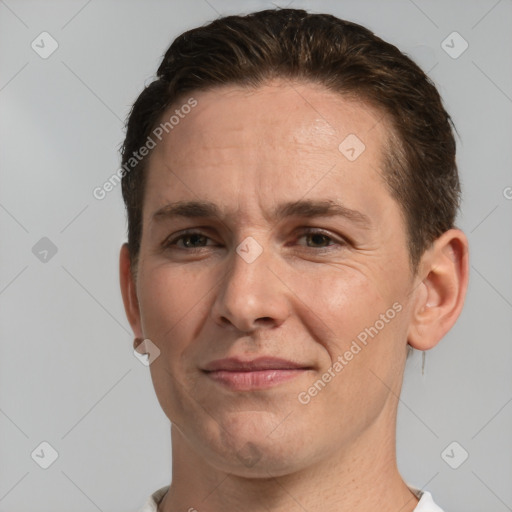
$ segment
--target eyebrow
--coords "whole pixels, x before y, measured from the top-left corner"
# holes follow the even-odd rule
[[[296,201],[286,202],[277,206],[272,213],[271,220],[278,220],[294,216],[306,218],[311,218],[323,216],[331,217],[338,216],[343,217],[362,227],[368,228],[371,224],[370,218],[361,212],[348,208],[337,202],[332,200],[300,200]],[[170,219],[178,217],[189,218],[215,218],[221,220],[223,217],[221,210],[215,203],[207,201],[179,201],[168,204],[156,211],[153,215],[153,220],[157,220]]]

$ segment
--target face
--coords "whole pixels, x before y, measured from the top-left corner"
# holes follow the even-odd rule
[[[241,475],[277,475],[313,465],[337,453],[348,453],[359,438],[385,417],[389,429],[378,434],[385,438],[394,437],[394,414],[402,380],[413,286],[404,221],[398,204],[391,197],[382,178],[383,151],[388,129],[382,116],[370,107],[343,98],[316,85],[274,82],[251,91],[229,86],[192,95],[198,103],[160,142],[149,161],[143,211],[143,232],[135,287],[139,310],[132,324],[137,335],[151,340],[162,352],[149,367],[158,399],[185,444],[213,467]]]

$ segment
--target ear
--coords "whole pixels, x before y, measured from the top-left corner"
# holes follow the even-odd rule
[[[122,245],[120,253],[120,283],[122,296],[126,315],[136,338],[141,339],[145,338],[144,337],[142,332],[139,305],[136,291],[136,287],[131,270],[131,260],[127,244],[126,243]],[[134,349],[136,346],[137,342],[134,342]]]
[[[468,284],[469,268],[468,241],[464,233],[457,229],[451,229],[442,234],[424,254],[419,265],[418,275],[422,277],[414,292],[415,298],[408,335],[408,342],[413,348],[424,351],[433,348],[453,326],[462,309]]]

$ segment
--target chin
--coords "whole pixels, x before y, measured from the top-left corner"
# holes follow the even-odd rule
[[[289,452],[282,447],[269,447],[268,443],[264,445],[253,441],[248,441],[242,448],[235,452],[225,453],[216,453],[212,458],[212,464],[218,469],[229,474],[243,478],[256,478],[261,479],[277,477],[293,473],[307,466],[305,462],[299,459],[297,451],[290,450]]]
[[[234,413],[218,424],[215,435],[202,439],[202,444],[208,439],[206,449],[203,453],[217,469],[238,476],[248,478],[267,478],[289,474],[306,467],[314,458],[314,446],[313,439],[305,441],[305,432],[300,431],[299,425],[295,424],[293,429],[288,425],[283,430],[279,430],[279,425],[284,423],[282,418],[278,418],[273,414],[254,411],[255,412]]]

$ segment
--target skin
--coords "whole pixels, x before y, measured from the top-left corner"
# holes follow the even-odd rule
[[[153,150],[149,162],[143,209],[143,232],[136,278],[132,275],[127,245],[122,246],[120,257],[121,288],[127,316],[137,339],[149,339],[162,351],[149,367],[159,403],[172,424],[172,484],[157,510],[167,512],[195,509],[202,512],[250,511],[411,512],[419,501],[407,487],[397,469],[395,439],[396,415],[408,344],[419,350],[432,349],[453,325],[462,307],[468,279],[467,238],[457,229],[446,231],[424,254],[416,274],[411,271],[404,219],[400,208],[386,188],[380,169],[389,126],[377,110],[310,84],[275,81],[249,91],[231,85],[192,95],[199,103]],[[253,358],[266,354],[302,363],[310,369],[291,380],[265,390],[235,391],[222,387],[201,371],[208,362],[225,357]],[[270,218],[271,212],[281,201],[333,200],[368,217],[368,226],[342,216]],[[374,324],[397,302],[402,308],[306,405],[298,400],[350,347],[358,334]],[[177,200],[210,200],[218,205],[223,218],[153,218],[154,212]],[[350,162],[337,148],[348,134],[356,134],[367,146],[357,159]],[[254,237],[263,252],[250,264],[235,251],[246,237]],[[182,230],[195,228],[200,233],[163,248],[163,241],[177,238]],[[300,231],[307,227],[323,230],[317,237]]]

